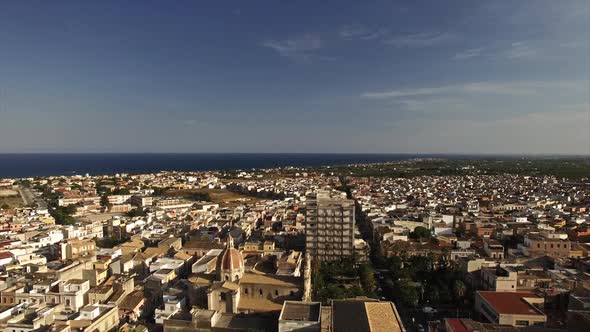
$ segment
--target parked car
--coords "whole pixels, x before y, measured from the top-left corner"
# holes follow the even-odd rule
[[[423,310],[424,313],[429,314],[434,314],[438,311],[437,310],[431,307],[424,307]]]

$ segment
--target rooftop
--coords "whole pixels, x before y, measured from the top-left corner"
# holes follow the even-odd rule
[[[283,307],[281,315],[279,319],[281,320],[304,321],[310,321],[319,322],[320,318],[321,304],[318,302],[308,302],[310,303],[295,301],[284,301]]]
[[[273,275],[267,275],[255,273],[244,273],[244,274],[240,281],[241,284],[263,284],[276,286],[289,287],[299,287],[303,282],[301,278],[285,276]]]
[[[525,300],[526,298],[541,299],[536,295],[529,292],[506,292],[484,291],[478,291],[478,293],[498,314],[510,314],[533,315],[543,315],[543,313],[536,309],[532,304]]]
[[[376,300],[366,299],[350,299],[334,301],[332,311],[333,330],[336,331],[348,332],[365,331],[380,332],[405,331],[396,309],[392,302],[380,302]]]

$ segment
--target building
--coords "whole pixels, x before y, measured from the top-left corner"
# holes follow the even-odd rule
[[[279,332],[299,331],[312,332],[321,331],[321,303],[317,302],[285,301],[279,317]]]
[[[131,321],[135,321],[140,318],[143,313],[143,308],[145,300],[144,293],[142,290],[136,290],[128,294],[124,298],[118,306],[119,314],[120,319],[125,320]]]
[[[246,272],[246,266],[241,252],[233,246],[233,239],[228,235],[226,247],[217,257],[215,271],[211,271],[207,268],[193,267],[194,270],[203,271],[192,276],[189,281],[193,282],[194,289],[203,289],[206,294],[206,303],[208,310],[224,313],[235,313],[274,312],[279,313],[285,300],[293,300],[300,299],[302,295],[302,278],[298,277],[272,274],[257,270],[251,267]]]
[[[405,332],[405,328],[394,304],[364,297],[359,297],[341,300],[332,300],[328,306],[322,306],[319,302],[288,301],[284,302],[279,319],[279,332],[295,331],[302,332],[328,331],[343,332],[355,332],[359,331],[378,332]]]
[[[216,272],[217,278],[220,282],[210,289],[208,293],[208,309],[223,312],[234,313],[238,313],[238,304],[240,300],[240,288],[238,283],[244,272],[244,261],[240,252],[234,248],[232,236],[228,236],[227,245],[226,249],[222,251],[217,261],[216,268]]]
[[[176,296],[164,295],[164,309],[158,309],[160,308],[155,309],[155,322],[158,324],[163,324],[164,320],[171,318],[175,314],[183,309],[185,305],[185,298],[180,298]]]
[[[131,195],[108,195],[107,198],[109,205],[117,205],[126,203],[131,197]]]
[[[217,259],[223,250],[219,249],[212,249],[209,251],[192,265],[192,273],[208,273],[206,274],[212,273],[215,271],[217,263]]]
[[[163,332],[192,332],[197,331],[201,332],[218,331],[271,331],[276,330],[276,320],[270,317],[266,317],[246,315],[236,315],[228,313],[224,314],[216,311],[193,308],[190,312],[180,311],[163,321]]]
[[[481,271],[482,287],[487,290],[511,292],[515,292],[517,289],[517,278],[518,274],[515,270],[510,267],[504,267],[498,266],[494,268],[482,268]]]
[[[60,310],[60,306],[45,306],[43,307],[32,307],[22,311],[22,312],[13,314],[6,322],[6,329],[3,331],[18,332],[41,331],[45,326],[52,325],[54,322],[56,313]]]
[[[556,258],[578,257],[581,256],[581,252],[577,253],[573,250],[571,241],[554,238],[547,238],[535,235],[530,235],[525,238],[524,245],[521,249],[525,256],[535,257],[547,255]]]
[[[153,197],[149,196],[139,196],[135,195],[137,196],[132,196],[129,201],[131,204],[140,207],[145,207],[152,206],[153,204]]]
[[[105,332],[110,331],[119,325],[118,306],[98,304],[86,306],[80,309],[79,316],[72,320],[69,320],[68,322],[72,330],[83,332]]]
[[[503,260],[504,256],[504,248],[497,240],[493,239],[485,239],[483,243],[484,245],[483,249],[487,256],[493,259]]]
[[[61,257],[63,260],[72,259],[76,259],[85,256],[89,256],[93,254],[96,250],[96,243],[92,240],[87,240],[71,239],[64,243],[61,243],[60,247],[61,251]]]
[[[530,292],[506,292],[484,291],[477,291],[475,299],[475,310],[485,319],[494,324],[522,327],[533,325],[544,325],[547,319],[547,317],[539,307],[539,305],[543,305],[544,299]]]
[[[516,327],[504,326],[499,326],[494,324],[478,322],[471,319],[461,318],[446,318],[444,321],[444,331],[449,332],[494,332],[498,331],[507,332],[517,332],[522,330]]]
[[[337,300],[332,301],[331,320],[331,327],[330,331],[347,332],[365,331],[374,332],[401,332],[405,331],[402,321],[393,302],[381,302],[377,300],[365,298],[353,298],[355,299]],[[322,322],[322,327],[328,322]]]
[[[282,275],[293,276],[297,277],[301,276],[301,267],[303,259],[302,253],[297,251],[292,251],[282,255],[279,259],[277,263],[277,270],[276,275]]]
[[[306,250],[312,258],[322,261],[332,261],[353,256],[354,246],[355,204],[353,200],[332,197],[328,191],[321,191],[314,195],[307,196],[305,216]]]

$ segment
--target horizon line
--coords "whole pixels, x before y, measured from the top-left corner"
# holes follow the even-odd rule
[[[151,154],[168,155],[194,155],[198,154],[223,155],[251,155],[255,154],[264,155],[381,155],[436,156],[553,156],[586,157],[590,157],[590,153],[560,153],[556,152],[544,153],[530,153],[508,152],[473,153],[467,152],[156,152],[73,152],[69,151],[59,152],[55,151],[51,152],[0,152],[0,155],[108,155],[147,155]]]

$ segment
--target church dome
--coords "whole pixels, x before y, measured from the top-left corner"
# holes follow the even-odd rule
[[[240,269],[244,267],[244,263],[243,258],[241,254],[237,249],[233,248],[227,248],[222,252],[222,256],[220,262],[220,266],[222,270]]]
[[[221,252],[218,258],[217,263],[217,271],[222,281],[223,280],[234,280],[239,279],[243,275],[244,269],[244,262],[242,254],[234,247],[232,235],[228,235],[227,244],[226,248]]]

